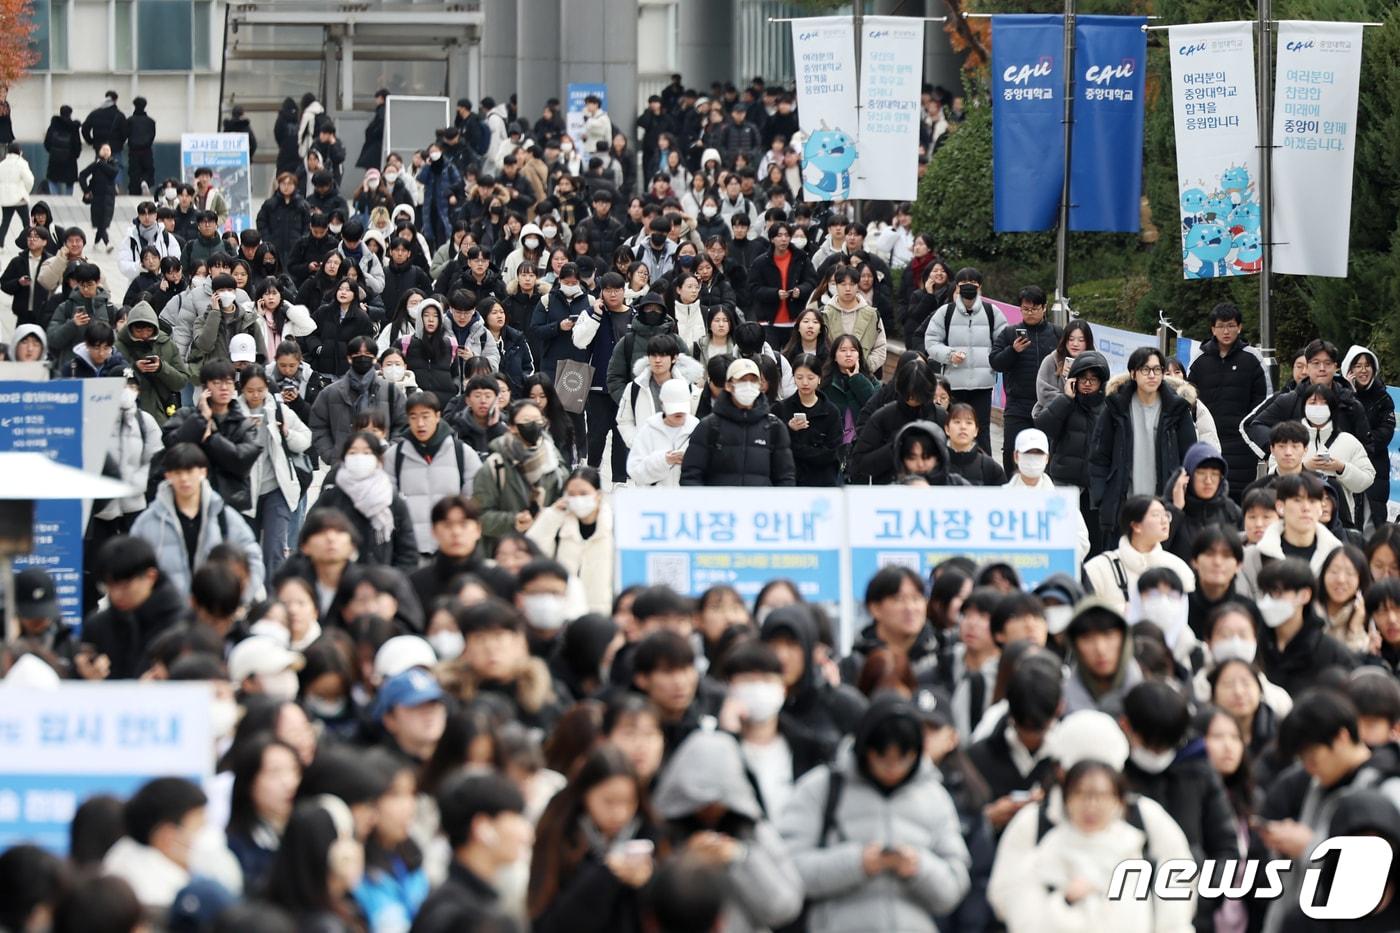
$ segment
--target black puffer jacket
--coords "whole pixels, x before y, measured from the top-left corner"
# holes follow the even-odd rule
[[[1132,492],[1133,436],[1131,401],[1136,392],[1136,384],[1125,373],[1113,380],[1090,440],[1089,483],[1091,505],[1099,509],[1101,525],[1109,529],[1117,528],[1121,504]],[[1186,452],[1196,440],[1194,418],[1190,405],[1163,381],[1159,393],[1160,410],[1156,428],[1154,494],[1161,494],[1169,477],[1181,466]]]
[[[349,370],[348,353],[348,343],[356,337],[375,338],[375,329],[367,314],[358,304],[354,304],[342,318],[338,304],[330,303],[321,306],[315,316],[316,331],[305,339],[309,353],[307,361],[319,372],[336,377],[342,376]]]
[[[451,343],[445,339],[432,341],[417,337],[409,339],[407,348],[404,352],[406,366],[413,373],[419,390],[433,392],[444,405],[454,397],[461,394],[462,386],[454,374],[455,352]]]
[[[1389,447],[1396,430],[1396,416],[1394,403],[1380,375],[1378,359],[1370,349],[1354,345],[1348,351],[1343,363],[1342,372],[1348,372],[1358,356],[1365,355],[1370,358],[1373,374],[1371,383],[1365,387],[1354,390],[1357,399],[1365,410],[1371,430],[1371,441],[1367,448],[1371,462],[1376,468],[1377,478],[1365,495],[1375,506],[1377,514],[1384,514],[1382,504],[1388,500],[1390,488]]]
[[[1239,430],[1242,419],[1264,401],[1268,394],[1267,381],[1261,363],[1241,340],[1222,358],[1218,344],[1213,337],[1202,345],[1200,355],[1191,365],[1187,380],[1197,387],[1199,400],[1207,406],[1215,422],[1222,446],[1222,453],[1229,467],[1229,482],[1240,491],[1254,479],[1258,458],[1245,442]]]
[[[801,732],[834,750],[844,736],[853,733],[867,706],[866,698],[855,689],[845,684],[833,686],[821,676],[814,652],[819,640],[817,626],[807,605],[795,604],[774,609],[767,617],[761,628],[761,639],[767,643],[780,638],[792,639],[802,649],[804,668],[798,682],[791,687],[781,713],[783,724],[791,730]]]
[[[1054,399],[1034,421],[1035,426],[1046,434],[1052,449],[1048,475],[1057,486],[1068,485],[1087,490],[1089,481],[1089,446],[1092,433],[1105,397],[1103,387],[1107,385],[1110,371],[1106,359],[1096,351],[1083,351],[1071,365],[1069,375],[1073,379],[1091,371],[1097,372],[1102,387],[1093,395],[1062,395]]]
[[[289,264],[295,247],[309,233],[310,209],[299,193],[294,193],[290,199],[284,198],[279,191],[265,200],[261,206],[257,217],[256,226],[264,242],[273,246],[276,256],[285,264]]]
[[[774,411],[780,421],[787,427],[795,414],[802,413],[808,417],[808,428],[795,431],[788,427],[798,486],[839,486],[839,451],[842,433],[841,415],[834,405],[819,391],[815,403],[810,409],[802,405],[797,394],[776,404]]]
[[[795,486],[795,468],[786,428],[771,411],[767,399],[761,394],[752,409],[740,409],[725,392],[715,399],[711,414],[702,419],[691,435],[682,465],[681,486]]]
[[[1164,772],[1150,773],[1130,760],[1124,767],[1123,772],[1132,790],[1159,803],[1176,822],[1184,834],[1196,860],[1237,858],[1237,841],[1232,807],[1223,785],[1206,756],[1204,741],[1197,738],[1178,751],[1175,761]]]
[[[1302,421],[1306,394],[1311,388],[1310,380],[1304,377],[1293,390],[1283,390],[1266,401],[1242,422],[1241,431],[1260,458],[1266,457],[1269,447],[1269,435],[1274,426],[1285,421]],[[1349,433],[1370,450],[1372,445],[1370,425],[1365,409],[1346,380],[1339,373],[1334,379],[1331,387],[1336,396],[1333,423],[1338,430]]]
[[[859,430],[851,456],[851,480],[855,483],[877,485],[892,483],[895,479],[898,466],[892,444],[900,430],[908,424],[918,421],[929,421],[941,427],[946,420],[946,414],[934,402],[919,408],[911,408],[902,401],[894,400],[880,407]]]
[[[1055,351],[1061,335],[1060,329],[1045,318],[1036,326],[1020,325],[1006,327],[994,339],[989,359],[993,370],[1004,374],[1003,379],[1006,392],[1006,414],[1029,419],[1036,400],[1036,382],[1042,360]],[[1020,352],[1014,350],[1015,330],[1025,328],[1031,346]]]

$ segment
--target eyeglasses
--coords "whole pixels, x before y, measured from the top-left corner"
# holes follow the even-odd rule
[[[1164,368],[1160,366],[1145,366],[1136,371],[1142,374],[1150,376],[1159,376],[1164,374]]]

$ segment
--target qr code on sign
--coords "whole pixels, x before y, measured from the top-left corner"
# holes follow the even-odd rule
[[[651,585],[667,585],[680,594],[688,594],[691,589],[691,571],[689,555],[682,553],[673,553],[669,554],[650,554],[647,558],[647,578]]]

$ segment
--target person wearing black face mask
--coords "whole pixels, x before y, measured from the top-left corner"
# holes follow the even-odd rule
[[[372,338],[360,336],[350,339],[347,349],[348,372],[319,393],[312,405],[310,423],[315,451],[326,464],[337,465],[345,443],[353,433],[353,424],[357,414],[377,409],[389,428],[390,438],[404,434],[407,428],[404,393],[400,388],[381,377],[375,369],[377,347]]]
[[[639,246],[637,259],[649,269],[651,282],[656,282],[669,275],[674,267],[678,248],[677,244],[669,240],[672,225],[671,221],[662,214],[651,220],[648,238]]]
[[[568,473],[548,433],[546,416],[532,401],[517,401],[510,406],[507,433],[490,442],[490,453],[475,476],[471,493],[481,508],[482,547],[490,554],[499,539],[513,531],[523,533],[530,528],[541,509],[551,506],[561,495]]]
[[[637,303],[631,326],[624,337],[616,342],[608,365],[606,379],[607,391],[615,406],[620,405],[624,394],[632,383],[640,366],[646,366],[648,344],[656,336],[677,334],[676,320],[666,313],[664,299],[656,293],[649,293]],[[614,453],[622,449],[622,472],[618,474],[614,457],[614,476],[626,476],[626,446],[618,435],[614,439]]]

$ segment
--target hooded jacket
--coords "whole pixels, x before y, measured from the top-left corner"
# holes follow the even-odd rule
[[[1228,465],[1220,452],[1207,443],[1197,442],[1188,449],[1181,468],[1173,473],[1166,485],[1168,493],[1167,506],[1172,518],[1170,537],[1164,546],[1184,561],[1190,561],[1192,544],[1200,531],[1212,525],[1219,525],[1231,529],[1242,528],[1243,514],[1240,508],[1229,496]],[[1203,501],[1195,492],[1193,481],[1195,472],[1204,465],[1222,470],[1221,483],[1212,498]],[[1186,476],[1184,508],[1179,508],[1171,501],[1170,494],[1183,472]]]
[[[150,506],[138,516],[131,528],[131,535],[147,540],[155,550],[161,575],[181,593],[189,593],[194,569],[204,563],[210,551],[226,541],[245,553],[250,569],[249,592],[255,594],[262,594],[264,574],[261,545],[237,510],[229,506],[206,479],[202,485],[200,501],[200,528],[193,561],[187,555],[184,535],[173,493],[168,482],[162,481]]]
[[[1131,406],[1137,387],[1125,373],[1110,381],[1107,397],[1091,437],[1089,470],[1090,478],[1089,488],[1091,505],[1099,509],[1101,526],[1110,531],[1117,526],[1120,507],[1133,490],[1134,432]],[[1155,475],[1152,479],[1154,495],[1161,493],[1169,476],[1181,465],[1185,453],[1197,439],[1193,414],[1188,403],[1164,381],[1159,391],[1159,410],[1155,435]]]
[[[808,893],[808,930],[814,933],[861,930],[936,931],[935,915],[947,914],[957,907],[969,890],[971,857],[962,838],[958,814],[936,768],[921,753],[904,780],[891,789],[870,778],[865,766],[871,736],[890,719],[900,718],[919,723],[914,708],[902,698],[880,696],[863,715],[852,748],[842,753],[834,765],[813,770],[800,780],[778,824]],[[868,877],[862,867],[862,853],[868,843],[884,847],[907,845],[918,851],[919,870],[907,880],[887,872]],[[833,772],[842,775],[842,788],[832,816],[829,836],[819,839]]]
[[[230,341],[239,334],[247,334],[253,338],[258,361],[266,363],[270,358],[264,339],[265,329],[261,316],[251,303],[240,303],[236,297],[231,313],[226,314],[213,302],[205,309],[204,316],[195,327],[187,359],[192,370],[197,370],[204,362],[221,361],[230,361]]]
[[[146,246],[154,247],[162,259],[167,257],[180,258],[182,254],[182,243],[175,234],[167,231],[159,221],[154,221],[154,229],[150,231],[148,236],[143,234],[139,219],[134,219],[120,247],[118,262],[120,272],[129,279],[135,278],[142,272],[141,253]]]
[[[1091,437],[1105,399],[1104,388],[1108,383],[1111,374],[1105,357],[1096,351],[1083,351],[1070,364],[1069,378],[1074,379],[1091,372],[1100,376],[1100,390],[1091,395],[1060,393],[1034,419],[1035,427],[1045,432],[1049,441],[1051,458],[1046,472],[1057,485],[1073,486],[1085,491],[1089,485],[1089,466]]]
[[[899,433],[912,423],[931,424],[939,428],[936,439],[944,452],[939,458],[940,465],[945,468],[949,461],[946,449],[946,440],[940,426],[946,419],[946,415],[933,401],[916,409],[908,406],[903,400],[895,399],[878,408],[858,431],[851,454],[850,471],[852,483],[879,485],[893,483],[902,469],[897,454]]]
[[[1120,614],[1127,610],[1130,592],[1135,591],[1137,579],[1149,569],[1164,568],[1172,570],[1180,579],[1187,594],[1195,589],[1195,577],[1189,565],[1182,559],[1159,544],[1147,553],[1140,552],[1132,546],[1129,536],[1121,536],[1115,549],[1102,552],[1085,563],[1083,569],[1084,582],[1087,589]]]
[[[47,179],[57,182],[70,185],[76,182],[78,173],[78,158],[81,151],[82,143],[79,123],[61,112],[52,116],[44,138],[44,147],[48,156]],[[65,106],[62,110],[72,112]]]
[[[636,377],[638,364],[647,362],[647,347],[652,336],[677,335],[677,323],[673,317],[664,313],[659,321],[645,322],[642,314],[634,313],[625,331],[618,331],[619,315],[609,315],[612,328],[610,346],[606,339],[602,319],[591,312],[577,321],[573,333],[574,347],[592,349],[595,368],[594,387],[605,387],[615,402],[621,403],[628,386]],[[605,376],[601,382],[597,362],[605,353],[607,360]],[[698,378],[688,366],[689,375],[682,377],[692,384],[703,382],[703,372]]]
[[[849,311],[842,308],[834,297],[821,307],[821,314],[826,323],[829,339],[833,341],[839,336],[848,333],[856,337],[860,343],[871,372],[882,372],[887,354],[887,345],[885,329],[878,310],[858,296],[857,308]]]
[[[755,931],[781,927],[796,919],[802,910],[804,889],[801,876],[778,830],[765,818],[753,787],[747,778],[738,740],[725,732],[697,731],[679,745],[659,778],[652,804],[658,815],[673,823],[681,822],[712,803],[721,803],[738,824],[751,825],[751,832],[744,833],[742,854],[724,870],[725,901],[720,922],[726,931]]]
[[[894,465],[896,482],[907,475],[898,453],[903,437],[910,432],[924,433],[930,438],[935,449],[935,456],[938,465],[929,473],[923,474],[931,486],[965,486],[973,485],[955,470],[952,463],[953,454],[948,447],[943,430],[938,424],[932,421],[917,420],[906,424],[897,431],[890,445],[891,459]]]
[[[1371,440],[1367,448],[1370,459],[1376,470],[1376,477],[1366,494],[1377,517],[1385,514],[1383,504],[1389,499],[1390,485],[1389,448],[1396,429],[1395,405],[1381,377],[1378,358],[1373,351],[1363,346],[1354,345],[1347,350],[1340,372],[1347,374],[1358,357],[1364,354],[1370,358],[1373,374],[1371,383],[1364,387],[1355,388],[1355,395],[1365,411],[1371,431]]]
[[[751,409],[741,409],[726,392],[714,400],[711,413],[701,420],[692,433],[682,465],[681,486],[795,486],[795,468],[786,427],[771,412],[767,397],[760,395]]]
[[[610,504],[602,500],[592,533],[587,539],[583,537],[580,519],[558,501],[554,507],[542,510],[526,534],[546,558],[559,562],[581,585],[584,602],[574,607],[578,612],[571,612],[571,618],[587,612],[608,616],[611,612],[613,599],[614,557],[613,512]]]
[[[29,194],[34,186],[34,177],[27,162],[21,153],[7,153],[0,161],[0,206],[9,207],[25,204]]]
[[[801,650],[805,665],[797,682],[788,689],[787,698],[780,714],[780,722],[785,733],[793,732],[805,735],[834,751],[843,737],[854,732],[867,706],[865,696],[848,684],[830,685],[820,673],[813,655],[819,641],[816,623],[808,607],[800,603],[774,609],[763,622],[760,637],[765,643],[782,638],[795,642]]]
[[[1256,602],[1262,594],[1259,590],[1257,582],[1259,573],[1267,562],[1285,559],[1282,545],[1283,523],[1281,518],[1269,526],[1258,543],[1245,547],[1245,556],[1236,580],[1236,586]],[[1310,565],[1315,576],[1321,577],[1323,564],[1332,551],[1342,546],[1342,542],[1326,527],[1319,522],[1316,526],[1316,542]]]
[[[665,458],[668,452],[677,450],[684,451],[699,420],[690,414],[681,426],[673,428],[664,423],[664,413],[656,412],[638,426],[629,448],[626,471],[633,486],[679,486],[681,479],[681,464],[668,464]]]
[[[1269,454],[1269,436],[1274,425],[1287,421],[1304,421],[1305,398],[1311,386],[1310,379],[1304,378],[1292,389],[1286,387],[1262,403],[1241,421],[1241,434],[1258,459],[1265,459]],[[1340,372],[1334,376],[1331,388],[1335,394],[1334,421],[1337,428],[1353,436],[1370,451],[1372,443],[1371,427],[1365,408],[1357,398],[1349,383]]]
[[[117,334],[115,348],[131,364],[133,377],[139,385],[138,406],[151,416],[162,426],[178,407],[178,394],[190,380],[188,371],[170,335],[162,330],[154,310],[149,303],[141,301],[132,308],[125,324]],[[155,329],[153,339],[139,342],[131,334],[131,326],[142,323],[150,325]],[[140,360],[149,357],[158,357],[160,365],[155,372],[145,373],[134,365]]]
[[[1070,651],[1069,657],[1070,671],[1063,688],[1065,715],[1084,709],[1097,709],[1114,716],[1121,714],[1123,697],[1144,678],[1134,656],[1133,639],[1120,610],[1110,601],[1098,596],[1092,596],[1080,601],[1075,608],[1075,614],[1066,630],[1066,641]],[[1078,624],[1087,612],[1106,613],[1111,615],[1122,634],[1122,646],[1119,662],[1108,683],[1092,683],[1074,642],[1079,630]]]
[[[75,347],[68,365],[59,374],[65,378],[122,377],[125,369],[130,365],[114,347],[106,362],[99,366],[92,361],[87,343],[80,343]]]
[[[651,389],[652,376],[648,359],[644,357],[633,365],[634,378],[621,394],[616,420],[616,428],[624,443],[630,450],[635,440],[639,427],[649,421],[651,416],[660,412]],[[691,357],[683,353],[676,357],[673,364],[671,378],[683,380],[690,386],[690,414],[694,413],[699,401],[699,395],[705,379],[704,368]]]

